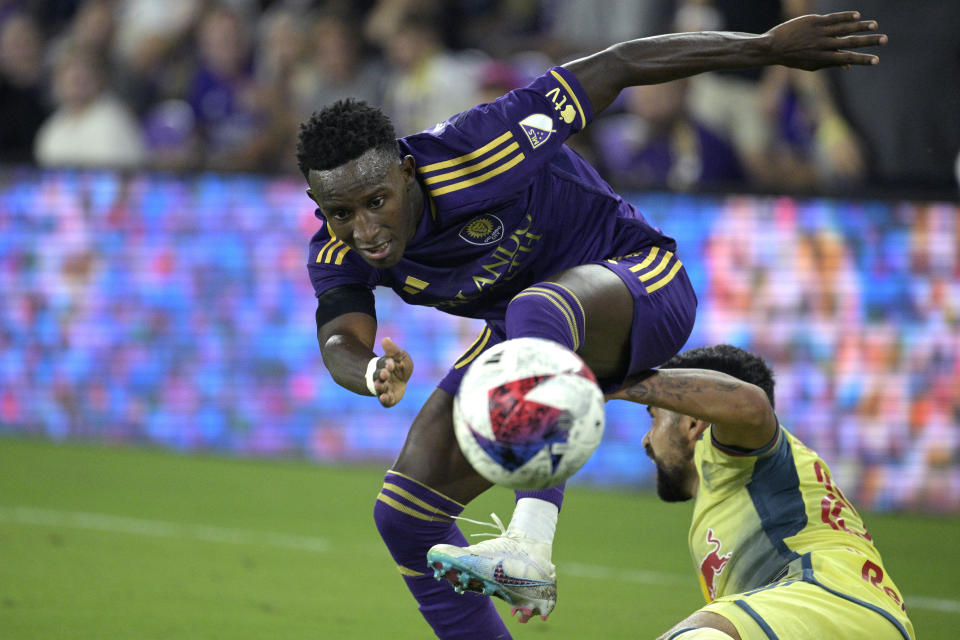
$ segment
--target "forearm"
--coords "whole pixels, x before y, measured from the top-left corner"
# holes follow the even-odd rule
[[[863,34],[877,28],[876,21],[860,20],[860,12],[849,11],[829,14],[800,16],[776,26],[762,35],[728,32],[699,32],[662,35],[620,43],[598,53],[563,65],[577,77],[590,100],[595,114],[608,106],[621,90],[629,86],[661,83],[709,71],[771,65],[781,65],[808,70],[856,65],[874,65],[880,60],[875,56],[848,50],[885,44],[888,38],[882,34]]]
[[[621,90],[629,86],[661,83],[709,71],[776,64],[768,36],[762,35],[728,32],[693,32],[661,35],[619,43],[593,55],[565,64],[588,91],[595,113],[608,106]]]
[[[717,371],[698,369],[661,369],[638,375],[627,380],[623,388],[610,396],[611,399],[622,399],[666,409],[715,424],[748,426],[769,423],[773,411],[764,392],[758,387]]]
[[[621,43],[608,49],[616,59],[611,69],[619,74],[619,81],[623,87],[636,85],[661,83],[709,71],[761,66],[775,63],[767,37],[763,35],[729,32],[696,32],[660,35]]]
[[[376,356],[370,347],[355,337],[348,334],[333,334],[321,343],[321,352],[325,366],[330,372],[332,378],[341,386],[360,395],[372,395],[369,390],[365,374],[370,360]]]

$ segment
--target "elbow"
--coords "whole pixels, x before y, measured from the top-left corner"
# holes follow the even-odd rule
[[[614,45],[604,50],[584,58],[573,61],[564,65],[575,76],[588,96],[594,115],[598,114],[613,102],[624,87],[628,86],[624,79],[628,76],[628,68],[626,59],[620,49],[620,45]]]
[[[742,387],[738,415],[743,426],[758,429],[771,428],[776,425],[776,417],[770,400],[763,389],[753,384],[746,384]]]

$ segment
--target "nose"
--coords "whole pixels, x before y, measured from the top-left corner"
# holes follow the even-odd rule
[[[648,430],[644,435],[642,439],[641,443],[644,448],[649,448],[650,444],[650,431]]]
[[[353,232],[356,243],[360,245],[368,245],[375,244],[376,239],[380,226],[376,219],[376,216],[368,211],[364,210],[358,212],[355,217]]]

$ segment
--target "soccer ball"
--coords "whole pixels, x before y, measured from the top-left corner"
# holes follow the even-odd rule
[[[464,455],[476,471],[492,483],[516,489],[541,489],[557,485],[571,476],[583,465],[600,443],[605,423],[603,394],[591,370],[576,353],[557,343],[539,338],[517,338],[493,346],[472,362],[455,397],[453,414],[455,435]]]

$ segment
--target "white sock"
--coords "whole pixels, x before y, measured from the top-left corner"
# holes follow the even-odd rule
[[[552,545],[555,534],[559,508],[551,502],[534,498],[522,498],[517,501],[511,520],[507,529],[507,533],[521,533],[536,540]]]

